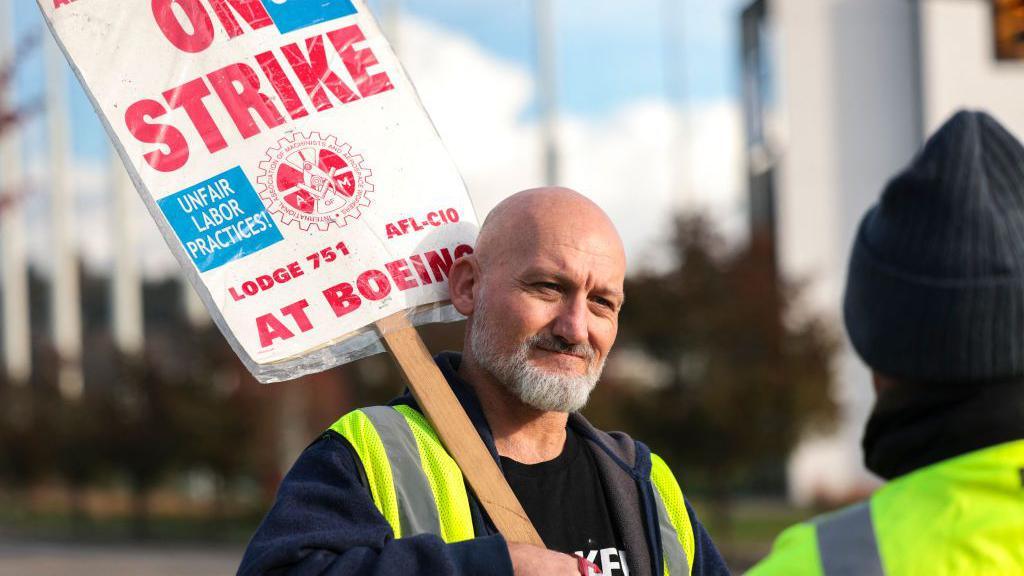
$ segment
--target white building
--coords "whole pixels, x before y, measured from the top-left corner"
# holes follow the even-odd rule
[[[860,217],[877,198],[888,179],[909,162],[926,137],[960,107],[988,110],[1018,136],[1024,137],[1024,0],[755,0],[743,13],[744,90],[752,233],[773,237],[778,268],[785,277],[810,281],[807,305],[841,325],[841,305],[848,255]],[[835,367],[836,397],[841,405],[841,422],[834,437],[808,439],[793,455],[789,465],[791,494],[796,501],[848,499],[872,487],[874,481],[861,464],[860,435],[873,401],[869,374],[846,342]]]

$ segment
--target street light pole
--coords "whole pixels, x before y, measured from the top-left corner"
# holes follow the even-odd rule
[[[114,253],[113,288],[111,293],[115,342],[120,352],[127,357],[137,357],[142,354],[144,339],[142,293],[138,266],[137,231],[132,205],[135,192],[124,166],[115,150],[111,148],[110,155],[109,172],[114,219]]]
[[[28,282],[25,248],[24,198],[26,194],[26,186],[22,164],[21,143],[18,124],[12,124],[0,137],[0,258],[2,262],[2,307],[0,311],[3,323],[3,356],[4,368],[10,381],[16,385],[24,385],[31,375],[31,355]],[[12,64],[16,55],[13,28],[13,0],[0,2],[0,62]],[[5,86],[0,86],[0,112],[9,110],[14,101],[14,80],[11,76]]]
[[[47,110],[50,145],[50,159],[47,176],[50,184],[51,205],[53,281],[52,314],[54,342],[60,367],[58,386],[63,397],[74,400],[81,397],[84,387],[81,364],[82,338],[78,260],[75,245],[75,200],[70,178],[72,168],[69,158],[69,120],[67,110],[67,80],[63,55],[53,39],[45,44],[47,91]]]
[[[535,24],[536,73],[540,100],[541,122],[541,140],[545,181],[549,185],[557,185],[560,180],[560,162],[558,150],[557,129],[558,122],[557,113],[557,69],[554,24],[552,0],[534,0]]]
[[[687,96],[687,63],[685,47],[685,0],[662,0],[662,31],[664,74],[665,89],[672,120],[672,129],[668,151],[667,149],[671,196],[675,211],[680,212],[693,208],[692,147],[691,113]]]
[[[384,5],[382,23],[384,34],[396,55],[400,55],[401,43],[400,29],[401,13],[401,0],[383,0]]]

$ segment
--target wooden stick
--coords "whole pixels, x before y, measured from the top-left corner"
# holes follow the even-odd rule
[[[476,496],[498,529],[508,541],[545,546],[482,440],[431,356],[415,328],[408,320],[407,312],[401,312],[378,321],[376,325],[390,351],[396,360],[414,396],[448,451],[455,460]]]

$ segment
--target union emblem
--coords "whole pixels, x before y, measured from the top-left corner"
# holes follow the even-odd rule
[[[268,210],[283,225],[297,224],[304,231],[314,226],[321,231],[327,231],[333,225],[341,227],[360,217],[362,208],[370,206],[371,200],[368,196],[375,189],[368,179],[373,172],[365,166],[363,156],[353,153],[349,143],[340,144],[334,135],[296,133],[293,138],[281,138],[277,146],[268,150],[265,159],[258,164],[263,173],[256,180],[262,187],[259,193]]]

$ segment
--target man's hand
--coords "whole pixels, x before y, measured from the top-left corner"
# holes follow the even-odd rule
[[[578,560],[574,557],[569,555],[526,544],[509,543],[508,547],[514,570],[515,576],[579,576]]]

